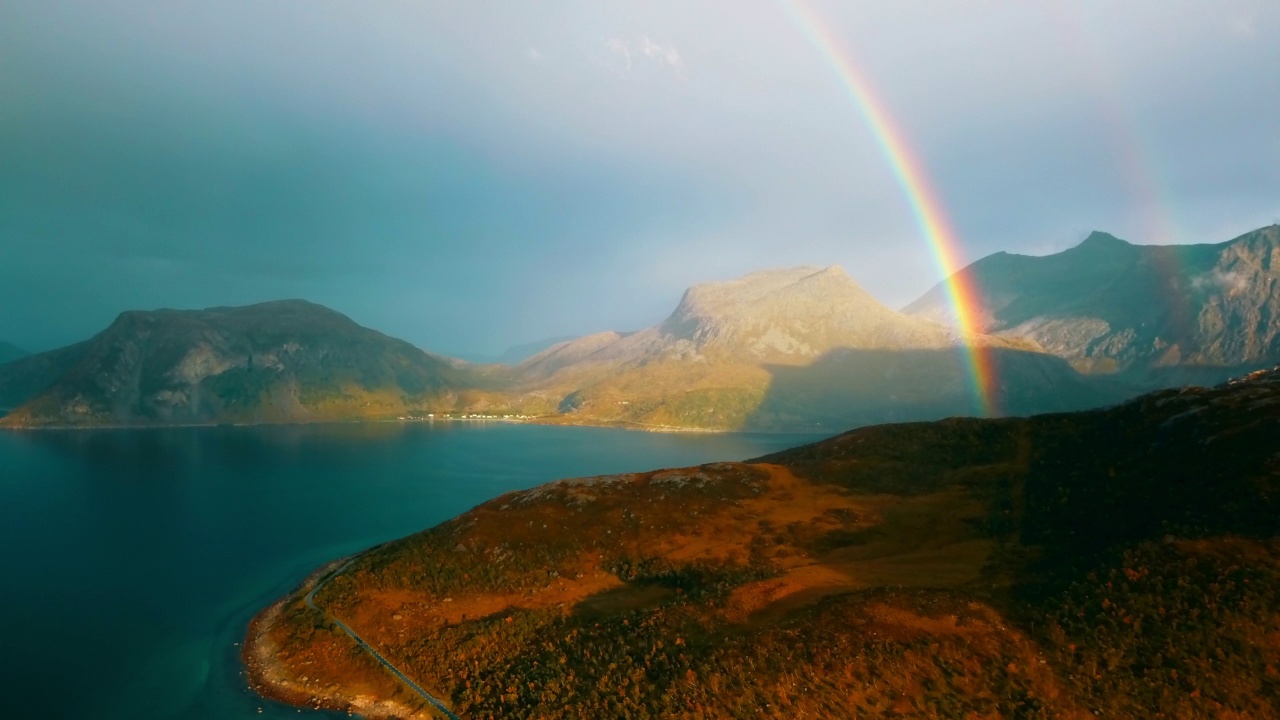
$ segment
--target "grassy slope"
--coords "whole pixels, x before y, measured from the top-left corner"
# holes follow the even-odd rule
[[[1280,717],[1280,560],[1275,492],[1280,481],[1280,383],[1274,375],[1224,389],[1162,392],[1109,411],[998,421],[959,420],[868,428],[751,464],[734,463],[560,483],[500,498],[428,531],[368,552],[321,593],[321,602],[469,717],[1091,717]],[[312,692],[378,682],[342,638],[293,598],[260,635],[279,647],[283,675],[308,675]]]

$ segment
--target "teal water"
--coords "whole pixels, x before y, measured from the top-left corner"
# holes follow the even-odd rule
[[[245,687],[237,646],[252,615],[328,560],[428,527],[500,494],[560,478],[744,459],[816,439],[792,436],[660,434],[601,429],[467,423],[430,426],[397,424],[0,433],[0,543],[5,559],[0,568],[0,675],[7,690],[0,702],[4,717],[130,719],[298,718],[298,710],[262,700]],[[305,710],[309,717],[347,717]]]

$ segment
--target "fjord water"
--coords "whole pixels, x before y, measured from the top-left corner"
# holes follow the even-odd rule
[[[642,470],[752,457],[817,438],[779,435],[652,434],[603,429],[489,424],[404,425],[399,424],[0,433],[0,544],[6,551],[0,578],[0,614],[4,636],[0,673],[9,689],[0,703],[6,717],[91,718],[114,719],[298,717],[297,710],[262,700],[245,687],[237,647],[252,615],[326,561],[428,527],[502,493],[558,478]],[[305,710],[312,717],[339,715]]]

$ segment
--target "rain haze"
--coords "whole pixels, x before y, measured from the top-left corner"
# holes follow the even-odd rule
[[[0,339],[37,351],[84,339],[126,309],[191,308],[301,297],[333,307],[360,322],[436,352],[476,356],[540,338],[645,326],[661,320],[689,284],[773,266],[838,263],[883,303],[901,308],[942,278],[934,256],[881,144],[814,36],[824,33],[855,63],[949,216],[962,263],[999,250],[1036,254],[1066,249],[1097,228],[1139,243],[1217,242],[1280,219],[1280,5],[1269,0],[1217,2],[865,2],[755,2],[437,2],[13,0],[0,7]]]

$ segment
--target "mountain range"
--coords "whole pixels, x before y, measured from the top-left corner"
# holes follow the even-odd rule
[[[974,349],[989,355],[1002,381],[994,390],[997,402],[1008,412],[1025,413],[1093,406],[1108,399],[1109,390],[1086,383],[1064,362],[1024,339],[995,336],[964,338],[945,324],[896,312],[876,301],[837,267],[804,267],[754,273],[736,280],[693,286],[665,322],[639,331],[602,333],[555,345],[514,368],[524,388],[563,398],[556,409],[566,420],[644,426],[769,429],[832,428],[901,419],[922,419],[974,412],[969,355]]]
[[[1163,390],[1105,410],[998,419],[963,418],[868,427],[757,460],[568,480],[501,496],[440,525],[329,565],[255,619],[242,652],[256,689],[285,702],[386,717],[423,718],[440,716],[377,661],[388,663],[463,717],[590,719],[606,717],[761,718],[840,717],[982,718],[1280,718],[1280,455],[1280,372],[1278,367],[1214,388]]]
[[[838,267],[783,268],[690,287],[664,322],[635,332],[605,332],[555,343],[513,366],[472,364],[435,355],[357,324],[335,311],[298,300],[235,308],[124,313],[106,330],[82,343],[0,364],[0,407],[13,410],[0,424],[25,427],[383,419],[444,413],[538,416],[542,421],[662,429],[838,430],[867,424],[987,413],[1021,415],[1105,406],[1157,387],[1211,383],[1280,360],[1280,226],[1270,226],[1218,245],[1137,246],[1098,232],[1071,250],[1039,258],[997,252],[962,270],[958,279],[977,290],[982,334],[966,337],[957,332],[943,286],[936,287],[899,313],[879,303]],[[512,358],[537,349],[536,345],[513,350]]]
[[[1000,252],[982,259],[959,272],[961,282],[975,289],[981,303],[981,332],[1030,339],[1085,373],[1120,373],[1167,383],[1173,369],[1196,372],[1213,381],[1274,362],[1280,355],[1280,225],[1271,225],[1219,244],[1160,246],[1137,246],[1104,233],[1094,232],[1078,247],[1042,258]],[[904,309],[909,314],[942,322],[954,322],[954,313],[941,284]]]

